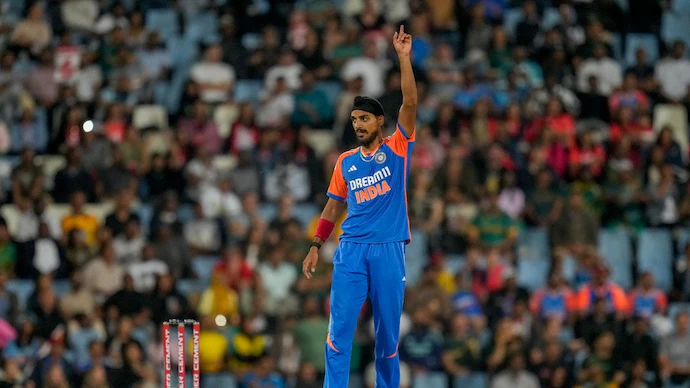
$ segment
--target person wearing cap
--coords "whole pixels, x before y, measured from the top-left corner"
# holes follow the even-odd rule
[[[373,98],[364,96],[355,97],[350,117],[353,128],[360,146],[344,153],[338,158],[327,193],[329,199],[324,209],[308,254],[303,263],[303,273],[309,280],[316,270],[321,245],[330,238],[336,221],[347,205],[347,216],[343,224],[338,248],[333,257],[334,266],[330,302],[330,322],[325,347],[326,370],[324,387],[347,387],[349,382],[351,350],[359,312],[367,297],[371,301],[375,325],[376,387],[400,387],[401,379],[398,345],[401,318],[406,281],[405,264],[405,246],[411,239],[406,193],[410,166],[410,159],[415,140],[416,109],[418,96],[410,57],[412,38],[400,25],[400,30],[394,34],[393,45],[399,57],[401,78],[402,101],[394,134],[384,139],[382,132],[385,120],[384,110],[380,102]]]

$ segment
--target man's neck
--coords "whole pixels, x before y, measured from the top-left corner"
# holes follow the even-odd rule
[[[382,142],[382,138],[378,137],[368,145],[362,145],[361,147],[362,151],[366,153],[370,153],[374,151],[380,146]]]

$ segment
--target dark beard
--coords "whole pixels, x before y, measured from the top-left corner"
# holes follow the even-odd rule
[[[368,136],[361,139],[357,138],[358,143],[362,146],[366,148],[368,148],[373,144],[376,139],[379,132],[378,131],[373,133]]]

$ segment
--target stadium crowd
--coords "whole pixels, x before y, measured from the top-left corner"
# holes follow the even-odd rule
[[[163,360],[160,324],[169,319],[196,319],[201,323],[200,356],[203,387],[321,387],[328,319],[331,260],[338,233],[324,247],[315,278],[307,281],[299,273],[338,153],[357,145],[348,116],[354,95],[380,98],[391,130],[402,98],[389,40],[401,22],[414,37],[412,54],[420,95],[419,119],[409,187],[409,209],[413,238],[407,250],[408,289],[399,348],[404,388],[690,387],[690,244],[690,200],[688,162],[690,0],[127,0],[0,1],[0,200],[3,204],[0,230],[0,387],[113,388],[160,386]],[[352,356],[352,387],[374,387],[371,311],[364,304]]]

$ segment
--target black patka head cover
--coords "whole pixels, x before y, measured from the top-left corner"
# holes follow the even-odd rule
[[[376,99],[364,96],[355,97],[353,106],[352,110],[360,110],[368,112],[376,116],[384,116],[384,110],[380,102]]]

